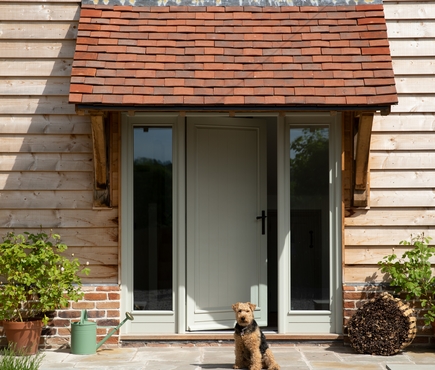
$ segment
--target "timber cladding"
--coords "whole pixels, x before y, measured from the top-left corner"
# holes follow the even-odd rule
[[[344,165],[343,198],[346,208],[344,226],[344,258],[343,285],[344,325],[356,309],[375,294],[384,289],[380,284],[384,279],[377,267],[377,262],[394,250],[400,256],[406,248],[398,245],[401,240],[409,240],[411,235],[423,232],[429,236],[435,237],[434,227],[435,221],[435,204],[433,196],[435,173],[435,66],[433,62],[435,55],[434,37],[435,1],[384,1],[384,9],[399,101],[398,106],[392,106],[392,112],[387,116],[375,116],[373,124],[369,163],[370,203],[367,207],[351,208],[350,187],[353,180],[348,167],[352,166],[351,147],[344,147],[345,158]],[[427,343],[432,340],[431,335],[423,325],[423,321],[418,319],[419,333],[414,343]],[[352,135],[350,126],[345,128],[344,135]]]
[[[110,159],[111,207],[95,208],[92,132],[89,115],[77,115],[73,104],[68,103],[71,68],[75,46],[80,9],[80,1],[36,1],[32,2],[0,2],[1,39],[2,45],[0,64],[0,195],[1,199],[0,230],[1,235],[14,228],[16,232],[44,230],[59,233],[69,249],[83,263],[89,262],[91,275],[83,279],[84,283],[118,284],[118,159],[118,132],[116,119],[112,121],[109,139],[115,150]]]

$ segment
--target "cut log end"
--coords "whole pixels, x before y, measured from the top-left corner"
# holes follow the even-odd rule
[[[361,353],[386,356],[395,354],[407,347],[414,340],[416,333],[416,323],[414,310],[399,299],[394,297],[387,293],[384,293],[376,298],[372,299],[363,305],[350,319],[348,325],[348,330],[351,347],[357,352]]]

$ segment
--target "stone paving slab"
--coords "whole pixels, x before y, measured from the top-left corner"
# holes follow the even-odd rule
[[[230,346],[197,346],[174,346],[152,347],[100,349],[95,355],[73,355],[68,350],[54,351],[43,351],[45,357],[39,370],[72,370],[76,369],[99,370],[222,370],[232,369],[234,358],[234,348]],[[374,356],[355,353],[350,347],[335,345],[279,345],[273,344],[271,347],[277,361],[280,365],[282,370],[412,370],[435,370],[435,349],[411,349],[393,356]]]
[[[408,365],[402,364],[387,364],[386,369],[389,370],[434,370],[435,368],[435,364],[433,365],[428,365],[410,364],[406,364]]]

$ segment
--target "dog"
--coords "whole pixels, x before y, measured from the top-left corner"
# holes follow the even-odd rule
[[[248,368],[250,370],[259,370],[263,369],[274,370],[280,370],[280,366],[276,362],[272,352],[267,344],[265,336],[254,319],[254,312],[256,305],[249,302],[245,303],[238,302],[232,305],[232,308],[235,313],[236,321],[234,336],[235,342],[235,360],[234,369]]]

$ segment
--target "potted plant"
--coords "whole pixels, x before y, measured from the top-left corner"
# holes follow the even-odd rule
[[[430,258],[435,255],[435,248],[429,245],[431,237],[426,236],[422,233],[415,236],[411,236],[411,241],[401,241],[400,245],[412,246],[412,249],[407,250],[400,258],[394,253],[385,257],[378,263],[383,273],[388,273],[391,278],[390,286],[395,289],[395,293],[402,293],[406,294],[406,300],[414,302],[419,299],[421,307],[425,309],[424,317],[426,326],[433,323],[435,319],[435,301],[434,297],[435,289],[435,278],[432,273]]]
[[[76,301],[83,297],[81,290],[81,279],[78,273],[89,274],[89,269],[81,267],[77,258],[69,258],[64,255],[68,247],[61,241],[59,235],[51,232],[49,235],[41,231],[35,234],[27,232],[15,235],[12,231],[7,234],[0,245],[0,318],[3,322],[3,327],[9,344],[13,344],[17,350],[23,350],[29,354],[37,353],[42,326],[47,324],[49,320],[47,314],[59,308],[67,306],[70,300]]]

